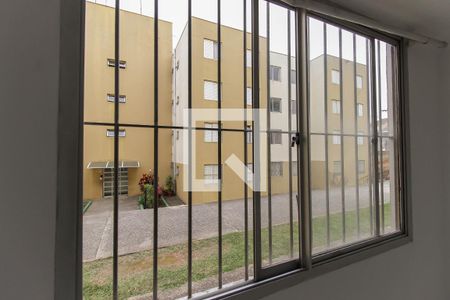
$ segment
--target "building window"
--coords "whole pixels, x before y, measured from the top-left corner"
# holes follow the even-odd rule
[[[340,72],[337,70],[333,69],[331,72],[331,79],[333,84],[340,84]]]
[[[252,67],[252,51],[248,49],[246,51],[246,67],[250,67],[248,68]]]
[[[297,102],[296,100],[292,100],[290,101],[291,105],[291,114],[295,115],[296,113],[297,115]]]
[[[341,108],[341,101],[339,100],[332,100],[332,113],[335,114],[340,114]]]
[[[357,87],[358,89],[362,89],[363,87],[363,77],[359,75],[357,75],[356,78]]]
[[[109,137],[113,137],[115,136],[114,129],[107,129],[106,132],[106,136]],[[120,137],[124,137],[126,136],[126,132],[125,129],[120,129],[119,132],[118,136]]]
[[[276,98],[272,97],[271,99],[270,97],[270,112],[277,112],[281,113],[282,101],[280,98]]]
[[[249,125],[247,125],[246,139],[247,143],[247,144],[251,144],[253,142],[253,138],[252,127]]]
[[[270,132],[270,142],[272,145],[279,144],[281,145],[282,143],[282,134],[280,129],[278,133],[278,131],[272,130],[272,132]]]
[[[251,87],[247,87],[246,90],[246,104],[248,105],[252,105],[252,89]]]
[[[218,83],[216,82],[204,80],[204,99],[206,100],[217,101],[218,99]]]
[[[283,176],[283,162],[271,162],[271,176],[274,177],[279,177]]]
[[[342,168],[341,161],[333,161],[333,174],[336,175],[341,175]]]
[[[297,82],[296,75],[296,70],[291,70],[290,73],[291,71],[290,78],[291,84],[295,84],[297,83],[296,80]]]
[[[358,117],[363,117],[364,115],[364,105],[362,103],[358,103],[357,106],[357,113]]]
[[[121,69],[125,69],[127,65],[127,62],[123,60],[120,60],[119,63],[119,68]],[[107,65],[110,67],[115,67],[115,60],[113,59],[107,59]]]
[[[269,76],[270,80],[275,81],[281,81],[281,67],[278,66],[270,65]]]
[[[211,143],[217,143],[218,141],[218,130],[205,130],[204,133],[204,142]],[[218,124],[216,123],[205,123],[205,128],[212,128],[216,129],[218,128]]]
[[[364,174],[366,172],[365,161],[363,160],[358,160],[358,173],[360,174]]]
[[[219,179],[219,169],[218,165],[208,164],[210,165],[204,165],[204,176],[205,184],[217,184]]]
[[[340,132],[338,131],[333,131],[332,140],[333,144],[336,145],[340,145],[341,143],[341,139]]]
[[[360,131],[358,133],[359,136],[357,138],[357,144],[359,145],[363,145],[364,143],[364,137],[360,135],[362,135],[365,133]]]
[[[292,176],[298,176],[298,165],[297,161],[292,161],[291,166],[292,172]]]
[[[115,102],[115,95],[113,94],[107,94],[107,101],[110,102]],[[126,96],[124,95],[119,95],[119,103],[126,103]]]
[[[246,169],[247,182],[253,182],[253,165],[252,163],[248,163]]]
[[[204,39],[204,58],[216,60],[218,59],[218,43],[214,41],[206,39]]]

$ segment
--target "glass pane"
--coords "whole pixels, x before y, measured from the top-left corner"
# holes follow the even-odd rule
[[[260,85],[260,106],[265,112],[263,128],[268,128],[269,134],[261,134],[267,143],[267,162],[260,162],[267,165],[267,174],[263,174],[264,182],[267,186],[267,191],[261,191],[261,213],[262,263],[263,267],[298,258],[299,254],[298,247],[298,232],[297,171],[297,154],[296,147],[291,147],[291,141],[297,129],[297,122],[296,118],[297,110],[296,60],[295,53],[295,14],[283,7],[262,1],[260,5],[260,33],[261,37],[260,52],[260,66],[261,70]]]
[[[374,218],[375,214],[373,194],[372,158],[371,139],[372,135],[371,108],[369,66],[369,41],[365,38],[335,26],[327,24],[313,18],[309,18],[310,54],[309,62],[310,90],[311,158],[311,168],[313,223],[313,253],[321,252],[365,239],[374,235]]]
[[[397,148],[396,144],[397,136],[394,117],[396,112],[395,104],[397,103],[396,95],[398,90],[397,75],[397,56],[395,47],[379,40],[375,41],[376,61],[376,72],[378,80],[377,85],[377,127],[379,134],[384,137],[379,139],[379,174],[380,182],[379,186],[380,202],[380,221],[381,225],[380,234],[387,234],[400,230],[400,206],[398,194],[396,192],[398,189],[398,170],[396,162],[397,158]]]

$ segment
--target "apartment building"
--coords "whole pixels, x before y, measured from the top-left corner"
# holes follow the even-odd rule
[[[340,58],[329,54],[323,54],[311,60],[310,65],[310,98],[311,158],[311,182],[313,190],[325,187],[327,175],[329,186],[340,186],[343,179],[346,186],[355,186],[357,178],[359,184],[367,184],[370,171],[369,153],[370,113],[371,109],[368,105],[367,72],[366,65],[361,63],[354,64],[352,60],[342,59],[342,73]],[[344,159],[344,165],[340,162]],[[344,169],[344,176],[341,175]]]
[[[120,10],[120,70],[119,121],[120,125],[119,138],[119,194],[132,196],[140,193],[138,183],[141,176],[153,169],[154,135],[154,63],[154,49],[153,38],[154,18],[122,10]],[[114,8],[86,1],[85,69],[84,104],[84,130],[83,199],[93,200],[112,196],[114,149],[114,76]],[[171,125],[172,39],[172,23],[159,20],[159,103],[158,107],[159,123],[163,125]],[[171,130],[159,130],[159,180],[164,181],[171,173]]]
[[[340,70],[339,59],[331,55],[321,55],[311,61],[311,127],[323,135],[326,123],[328,129],[328,151],[325,145],[325,137],[312,138],[312,189],[324,188],[327,172],[329,186],[338,186],[344,181],[347,186],[355,186],[358,178],[358,183],[367,183],[369,174],[369,161],[367,89],[367,70],[364,64],[356,63],[357,77],[354,76],[354,62],[343,59],[342,70],[343,83],[342,94],[343,99],[341,104]],[[291,149],[291,137],[288,132],[297,132],[297,109],[296,62],[293,56],[289,65],[287,54],[271,51],[267,60],[267,39],[261,36],[260,83],[260,108],[268,110],[267,126],[272,134],[268,137],[270,164],[267,164],[271,194],[289,194],[289,171],[292,176],[292,192],[296,191],[297,169],[297,152]],[[218,108],[218,61],[217,24],[197,18],[192,18],[192,109]],[[247,41],[247,52],[243,50],[243,30],[222,26],[221,73],[221,100],[222,108],[251,108],[251,51],[249,35]],[[247,147],[249,169],[252,163],[251,133],[244,146],[243,132],[226,132],[222,133],[222,200],[244,199],[244,183],[225,162],[232,153],[244,162],[244,147]],[[195,149],[192,154],[194,158],[193,177],[199,179],[207,179],[205,185],[219,178],[218,158],[217,154],[219,141],[217,131],[211,130],[195,130],[193,137]],[[175,67],[173,123],[181,127],[186,124],[183,119],[183,111],[188,108],[188,90],[187,86],[188,66],[188,36],[185,30],[174,52],[174,63]],[[176,166],[176,179],[177,194],[183,201],[187,201],[186,181],[182,180],[186,168],[187,131],[175,130],[173,148],[173,160]],[[193,203],[199,203],[217,201],[217,192],[193,192]],[[222,121],[222,128],[237,130],[243,130],[243,122]],[[327,83],[328,93],[325,101],[323,72],[326,59],[328,79]],[[204,121],[192,125],[196,127],[217,128],[217,123]],[[246,58],[247,85],[244,90],[244,54]],[[341,163],[342,158],[340,151],[344,148],[344,167]],[[325,123],[325,102],[328,111],[327,122]],[[267,192],[262,192],[262,196],[267,196]],[[341,131],[344,135],[341,141]]]

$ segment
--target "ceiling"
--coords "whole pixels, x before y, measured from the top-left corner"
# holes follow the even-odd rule
[[[352,11],[373,19],[381,23],[424,35],[441,40],[450,41],[450,0],[322,0],[318,0],[325,3],[333,3]]]

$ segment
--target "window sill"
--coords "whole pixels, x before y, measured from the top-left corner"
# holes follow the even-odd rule
[[[339,269],[352,264],[405,245],[412,242],[412,238],[408,235],[404,233],[397,233],[377,240],[371,240],[358,244],[352,245],[348,247],[337,249],[333,252],[315,256],[313,260],[312,268],[310,270],[302,269],[295,270],[275,277],[257,282],[244,283],[240,286],[235,286],[227,290],[223,290],[219,293],[213,293],[193,299],[246,299],[259,299],[263,297],[299,284],[305,281]]]

